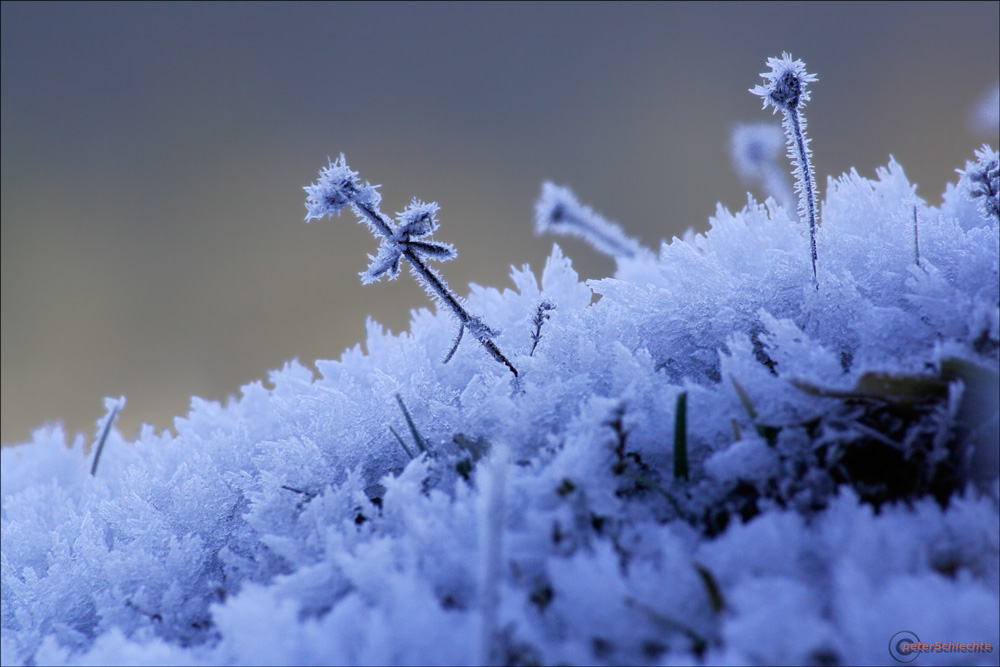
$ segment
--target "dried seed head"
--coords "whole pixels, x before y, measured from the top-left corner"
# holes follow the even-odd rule
[[[756,86],[749,91],[762,97],[764,101],[764,109],[769,103],[776,110],[787,112],[801,108],[810,98],[806,84],[816,81],[817,77],[807,72],[804,63],[800,60],[793,60],[790,54],[784,52],[781,58],[769,58],[767,63],[772,71],[759,74],[766,80],[765,84]]]

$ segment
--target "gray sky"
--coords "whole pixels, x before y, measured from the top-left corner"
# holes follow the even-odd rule
[[[221,400],[290,359],[334,358],[363,337],[368,314],[397,332],[406,327],[411,309],[430,306],[410,277],[363,288],[357,276],[378,244],[352,217],[304,224],[303,191],[329,157],[343,152],[363,177],[381,185],[385,210],[400,211],[413,196],[441,203],[439,239],[456,244],[460,257],[440,268],[461,294],[470,282],[509,288],[509,265],[542,266],[553,241],[533,237],[532,207],[544,179],[571,186],[582,199],[651,245],[693,227],[704,230],[717,202],[740,209],[747,189],[733,171],[726,147],[732,123],[773,119],[746,90],[760,81],[766,58],[789,50],[819,76],[807,112],[820,185],[852,166],[869,176],[893,154],[932,204],[975,148],[998,135],[977,133],[969,124],[969,111],[1000,75],[1000,3],[565,4],[93,4],[2,4],[2,441],[22,442],[34,427],[56,419],[91,436],[107,395],[129,398],[119,425],[129,435],[144,421],[163,429],[185,411],[192,395]],[[575,240],[559,240],[585,278],[606,276],[614,265]]]

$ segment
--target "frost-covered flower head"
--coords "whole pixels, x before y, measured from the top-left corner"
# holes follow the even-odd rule
[[[328,166],[320,169],[320,179],[311,185],[303,188],[307,192],[306,205],[308,212],[305,220],[320,219],[324,216],[338,214],[347,206],[362,204],[371,207],[377,206],[381,199],[376,187],[367,182],[362,185],[357,173],[347,166],[345,158],[342,153],[336,162],[328,162]]]
[[[790,54],[784,51],[781,58],[768,58],[767,65],[771,68],[770,72],[761,73],[762,77],[766,79],[766,84],[756,86],[749,91],[764,98],[764,109],[770,103],[775,110],[790,111],[801,108],[810,98],[806,84],[817,81],[817,76],[807,73],[805,64],[800,60],[793,60]]]

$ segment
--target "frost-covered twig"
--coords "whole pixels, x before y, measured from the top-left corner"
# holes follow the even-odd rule
[[[778,160],[786,143],[781,128],[770,123],[757,123],[753,124],[737,124],[731,132],[730,145],[731,155],[735,166],[741,177],[750,181],[760,181],[765,194],[772,197],[783,206],[789,208],[793,205],[794,197],[787,181],[787,174],[779,167]]]
[[[381,198],[376,187],[367,182],[362,185],[357,172],[351,171],[342,154],[338,160],[321,169],[319,180],[303,189],[307,192],[307,221],[337,214],[349,205],[362,222],[366,223],[374,235],[383,237],[379,250],[366,271],[361,274],[362,282],[367,285],[388,274],[390,280],[398,276],[401,257],[406,259],[415,278],[423,284],[427,292],[450,310],[459,322],[459,329],[454,342],[444,360],[445,364],[452,358],[466,329],[476,338],[495,360],[505,365],[517,377],[518,371],[491,340],[500,333],[489,327],[480,317],[470,314],[440,275],[426,264],[426,260],[444,261],[456,257],[454,246],[424,239],[439,227],[436,217],[439,207],[435,202],[424,203],[415,199],[398,217],[396,224],[378,209]]]
[[[569,188],[558,186],[550,182],[545,182],[535,208],[536,233],[541,234],[548,232],[576,236],[587,242],[600,252],[615,258],[635,258],[643,249],[639,241],[626,235],[619,225],[609,221],[589,207],[581,204]]]
[[[974,152],[979,161],[974,165],[968,162],[965,169],[956,171],[963,176],[966,194],[970,200],[978,203],[985,216],[1000,220],[1000,154],[985,143],[981,149]]]
[[[121,396],[117,399],[107,397],[104,399],[105,409],[108,411],[103,421],[101,432],[95,447],[95,451],[90,473],[92,476],[96,475],[96,471],[105,443],[116,420],[120,411],[124,408],[126,401],[125,396]],[[98,420],[98,425],[101,425],[101,420]]]
[[[769,104],[783,113],[783,124],[788,142],[788,154],[795,166],[793,173],[796,179],[796,190],[799,195],[799,217],[809,225],[812,265],[815,283],[818,289],[816,236],[817,216],[817,192],[814,173],[810,161],[811,151],[806,133],[806,120],[801,110],[810,99],[806,84],[816,81],[817,77],[807,72],[802,60],[793,60],[790,54],[784,52],[781,58],[769,58],[767,63],[771,71],[760,74],[767,82],[750,89],[752,93],[763,97],[765,109]]]
[[[534,331],[531,336],[533,343],[529,356],[532,356],[541,338],[541,330],[543,323],[551,317],[548,311],[554,310],[557,306],[548,300],[543,300],[538,303],[532,322],[534,326]]]

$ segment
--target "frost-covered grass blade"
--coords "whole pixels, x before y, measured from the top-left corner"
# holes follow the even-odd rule
[[[105,407],[108,412],[103,421],[103,425],[95,446],[92,464],[90,470],[92,476],[96,475],[98,464],[108,437],[121,409],[123,409],[126,401],[124,395],[117,399],[105,398]]]

